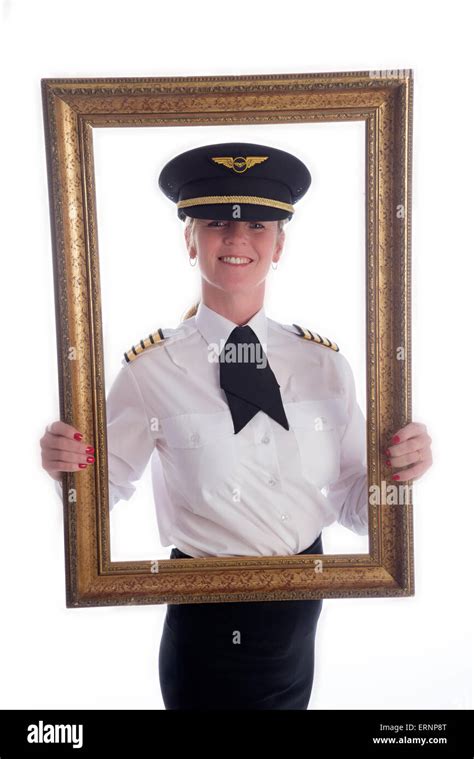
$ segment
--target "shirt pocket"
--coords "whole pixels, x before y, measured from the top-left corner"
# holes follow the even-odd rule
[[[215,413],[189,413],[161,419],[163,438],[169,461],[191,499],[206,490],[213,490],[230,481],[237,464],[234,429],[230,412],[224,411]]]
[[[297,443],[300,457],[302,474],[308,482],[321,488],[336,480],[340,473],[341,439],[342,429],[347,423],[346,403],[344,399],[332,399],[301,401],[284,404],[290,428],[293,432]]]

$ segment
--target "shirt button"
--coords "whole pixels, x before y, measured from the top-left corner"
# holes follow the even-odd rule
[[[272,477],[268,480],[268,484],[271,486],[274,486],[276,483],[276,479]]]
[[[270,441],[270,439],[268,435],[266,435],[262,438],[261,442],[265,444],[269,443]]]
[[[190,441],[193,443],[198,443],[200,438],[199,434],[195,433],[191,433],[190,436]]]
[[[287,520],[289,517],[290,516],[286,514],[282,514],[281,517],[282,520]]]

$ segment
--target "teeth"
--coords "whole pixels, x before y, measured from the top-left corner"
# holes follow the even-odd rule
[[[220,260],[231,263],[236,264],[248,263],[248,262],[252,260],[248,258],[225,256],[227,257],[222,257]]]

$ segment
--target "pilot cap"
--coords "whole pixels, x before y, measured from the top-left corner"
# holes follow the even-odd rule
[[[164,166],[158,178],[158,185],[165,195],[176,204],[179,218],[183,221],[187,217],[214,219],[220,220],[269,221],[292,218],[295,204],[305,193],[311,184],[311,175],[305,164],[291,153],[265,145],[243,142],[229,142],[198,147],[179,154]]]

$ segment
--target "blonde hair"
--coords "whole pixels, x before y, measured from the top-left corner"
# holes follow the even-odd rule
[[[197,300],[185,313],[182,318],[182,322],[192,317],[197,313],[198,305],[199,307],[200,300]],[[185,222],[185,229],[191,227],[190,233],[192,238],[194,231],[194,226],[195,218],[187,216]],[[286,218],[284,219],[278,219],[278,231],[279,233],[283,230],[284,226],[290,219]]]

